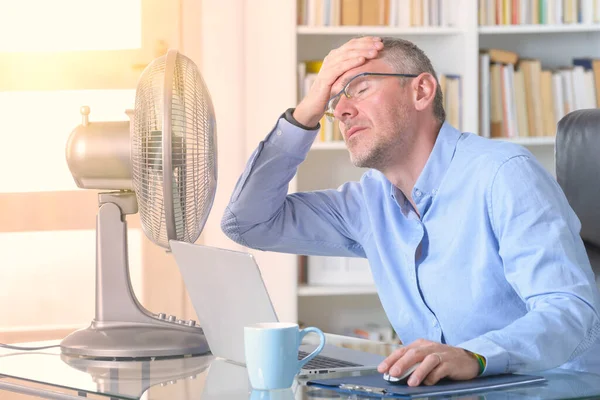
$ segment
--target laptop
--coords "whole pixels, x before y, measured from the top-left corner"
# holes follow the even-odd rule
[[[170,246],[211,351],[214,355],[245,366],[244,339],[244,327],[255,323],[268,322],[279,322],[255,259],[250,253],[212,247],[171,240]],[[304,375],[344,371],[373,370],[386,358],[380,355],[326,344],[321,353],[306,364],[299,374]],[[314,344],[304,344],[300,347],[299,358],[303,358],[318,346]]]

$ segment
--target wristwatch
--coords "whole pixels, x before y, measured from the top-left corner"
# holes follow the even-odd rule
[[[314,127],[308,127],[300,123],[293,117],[293,113],[295,110],[295,108],[290,108],[283,112],[285,113],[281,116],[290,123],[296,126],[305,130],[315,130],[320,128],[320,123],[319,123]]]

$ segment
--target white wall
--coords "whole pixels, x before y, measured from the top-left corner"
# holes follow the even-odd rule
[[[276,0],[262,0],[258,2],[251,0],[202,0],[201,15],[201,70],[211,93],[217,118],[219,170],[217,196],[203,235],[203,243],[218,247],[243,249],[227,238],[220,229],[220,221],[236,182],[243,171],[247,160],[260,141],[265,137],[281,112],[293,105],[294,96],[292,92],[283,94],[273,85],[265,85],[264,80],[289,82],[294,76],[294,68],[288,64],[289,56],[282,57],[281,65],[277,65],[277,51],[295,51],[289,48],[292,37],[261,37],[263,24],[281,24],[283,30],[290,31],[290,22],[285,18],[293,18],[293,2],[280,2]],[[254,254],[259,265],[279,319],[287,321],[296,321],[296,279],[295,256],[244,249]],[[260,51],[272,53],[272,64],[264,65],[265,55],[254,57]],[[277,18],[271,18],[272,10],[277,10]],[[270,26],[269,33],[277,27]]]

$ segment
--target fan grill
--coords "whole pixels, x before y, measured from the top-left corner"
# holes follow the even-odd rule
[[[194,243],[198,239],[210,212],[216,187],[216,146],[214,112],[211,99],[205,84],[194,63],[182,54],[177,53],[173,72],[171,106],[171,165],[163,165],[163,96],[166,62],[166,55],[154,60],[146,69],[140,78],[136,94],[134,125],[132,141],[132,157],[134,187],[138,201],[142,226],[145,233],[155,244],[169,249],[168,241],[172,239]],[[173,211],[176,237],[168,237],[164,196],[172,196]],[[163,191],[163,173],[171,173],[173,185],[170,190]]]

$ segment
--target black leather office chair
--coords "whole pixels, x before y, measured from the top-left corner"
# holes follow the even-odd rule
[[[581,233],[590,261],[598,283],[600,276],[600,109],[587,109],[571,112],[561,119],[558,124],[555,149],[556,173],[558,182],[582,224]]]

